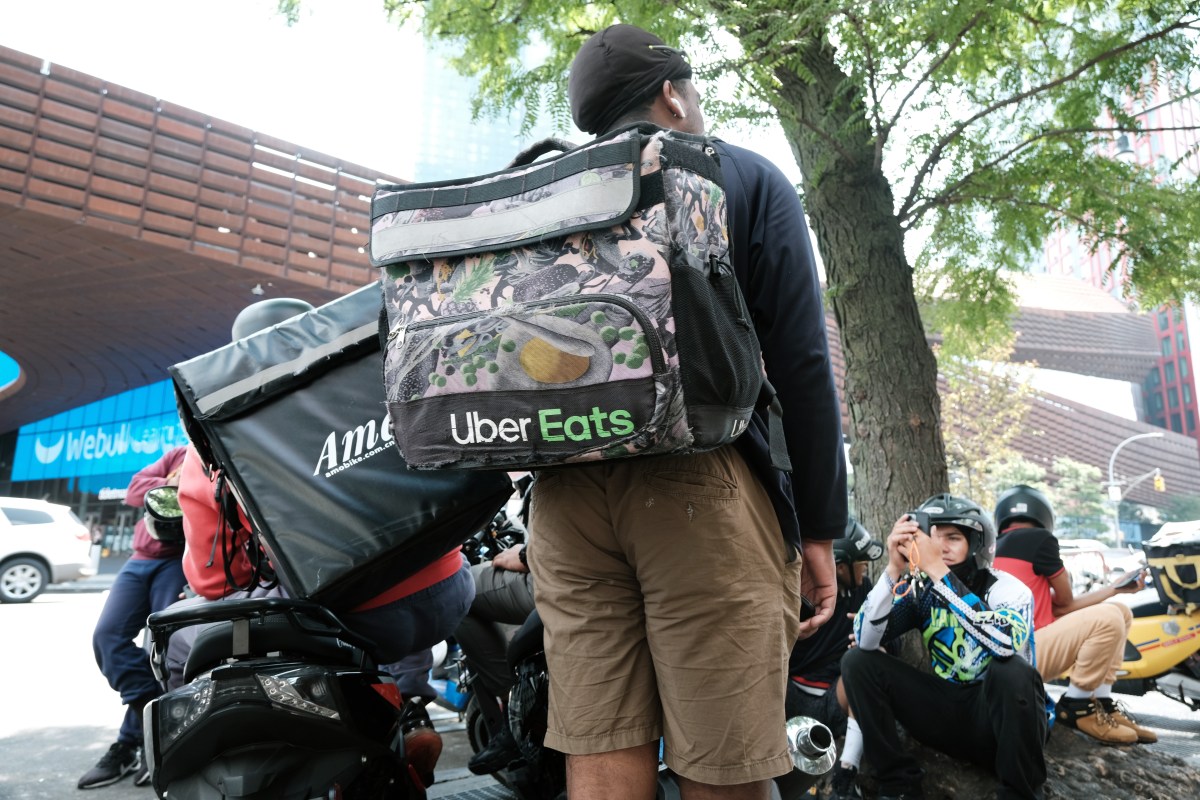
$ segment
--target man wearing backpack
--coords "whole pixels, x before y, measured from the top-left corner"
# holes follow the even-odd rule
[[[684,798],[766,798],[771,778],[792,770],[783,727],[788,656],[797,638],[810,634],[832,615],[836,588],[831,541],[843,535],[848,514],[839,407],[830,364],[820,289],[807,228],[796,192],[779,170],[756,154],[714,140],[725,189],[734,269],[761,344],[766,370],[781,402],[792,476],[772,467],[765,419],[756,413],[749,428],[731,445],[693,455],[622,459],[539,472],[530,513],[538,546],[529,558],[545,632],[552,693],[546,745],[568,754],[568,791],[573,800],[612,797],[654,797],[659,739],[664,738],[664,761],[679,777]],[[569,94],[574,120],[581,129],[596,135],[641,121],[689,134],[704,134],[704,121],[686,57],[653,35],[630,25],[613,25],[585,42],[571,68]],[[817,611],[801,623],[801,587]]]

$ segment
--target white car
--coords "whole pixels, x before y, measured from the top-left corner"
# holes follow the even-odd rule
[[[96,574],[91,555],[92,542],[89,530],[69,507],[33,499],[0,497],[0,603],[22,603],[31,601],[51,583],[63,583]]]

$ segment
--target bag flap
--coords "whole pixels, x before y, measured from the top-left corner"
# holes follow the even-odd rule
[[[198,419],[226,419],[243,412],[322,373],[337,363],[337,356],[360,353],[379,346],[378,338],[381,291],[379,283],[375,282],[337,300],[218,349],[169,368],[178,392]],[[381,387],[379,402],[384,401]]]
[[[381,186],[375,191],[371,205],[370,260],[375,267],[411,260],[476,253],[537,242],[549,235],[560,236],[583,230],[610,226],[630,217],[638,203],[642,136],[637,129],[626,129],[551,159],[473,179],[435,183]]]

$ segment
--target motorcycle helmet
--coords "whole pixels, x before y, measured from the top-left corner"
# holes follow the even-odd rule
[[[885,550],[882,543],[872,538],[867,530],[855,518],[849,517],[844,537],[834,540],[832,546],[835,563],[840,564],[849,564],[861,561],[874,561],[879,559]]]
[[[1051,503],[1042,492],[1026,485],[1017,485],[1002,493],[997,502],[994,515],[997,531],[1004,531],[1014,522],[1029,521],[1048,531],[1052,531],[1054,526],[1054,513]]]
[[[930,517],[930,526],[945,524],[956,526],[967,534],[969,545],[967,563],[972,562],[977,569],[985,569],[991,566],[995,551],[996,531],[990,516],[984,512],[980,506],[972,500],[946,493],[933,496],[920,505],[917,510],[928,513]]]
[[[178,498],[178,487],[169,485],[154,487],[146,493],[144,501],[145,513],[143,518],[149,535],[153,538],[167,544],[178,544],[184,542],[183,515]]]
[[[313,309],[312,305],[302,300],[291,298],[273,298],[253,303],[239,312],[232,325],[231,338],[235,341],[246,337]]]

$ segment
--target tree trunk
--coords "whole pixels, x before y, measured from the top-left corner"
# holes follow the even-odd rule
[[[778,70],[781,122],[801,166],[805,204],[825,267],[829,299],[837,321],[845,360],[845,393],[850,415],[850,458],[854,473],[854,506],[857,517],[881,540],[886,537],[897,517],[934,493],[945,491],[948,483],[937,390],[937,366],[926,339],[914,293],[912,273],[903,249],[903,234],[895,214],[891,187],[875,160],[871,134],[862,118],[860,98],[847,94],[848,77],[835,65],[833,48],[824,40],[810,40],[801,59],[813,78],[807,82],[787,67]],[[822,133],[800,123],[801,119],[818,120]],[[828,136],[836,138],[838,147],[831,149]]]

